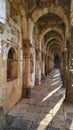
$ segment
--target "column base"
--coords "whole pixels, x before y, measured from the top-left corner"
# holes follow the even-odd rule
[[[65,88],[66,88],[66,85],[63,84],[62,87]]]
[[[71,89],[72,90],[67,90],[66,95],[66,102],[73,103],[73,90]]]
[[[43,74],[41,74],[41,79],[44,80],[45,80],[45,75]]]
[[[31,94],[31,88],[29,87],[25,88],[23,88],[22,91],[22,98],[30,98]]]
[[[63,88],[67,88],[67,81],[66,80],[64,81],[63,79],[63,86],[62,84]]]
[[[35,78],[35,85],[40,85],[41,83],[39,79],[40,78]]]

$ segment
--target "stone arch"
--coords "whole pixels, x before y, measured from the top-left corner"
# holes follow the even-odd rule
[[[46,34],[51,31],[52,31],[52,28],[50,28],[46,29],[42,34],[40,42],[41,41],[42,43],[43,38],[45,35]],[[58,29],[54,27],[53,30],[56,31],[61,35],[62,35],[63,40],[64,42],[64,37],[61,30]]]
[[[48,41],[48,39],[56,38],[57,39],[61,39],[59,40],[63,42],[64,40],[61,34],[57,31],[52,30],[52,31],[47,32],[45,35],[46,38],[45,41]]]
[[[35,23],[38,19],[44,15],[48,14],[49,13],[53,13],[57,15],[62,18],[66,26],[67,27],[68,27],[68,23],[67,18],[64,14],[63,11],[64,10],[60,7],[57,8],[53,3],[53,9],[51,4],[49,10],[48,7],[43,9],[37,9],[33,12],[31,16],[34,22]]]
[[[59,47],[61,50],[61,45],[57,42],[56,44],[54,43],[49,44],[47,48],[49,50],[51,46],[55,45]]]
[[[8,49],[7,63],[7,81],[10,81],[16,78],[17,78],[18,74],[18,64],[17,55],[15,49],[12,47]]]
[[[52,38],[54,37],[52,37],[46,41],[46,47],[48,43],[49,42],[54,39]],[[54,38],[55,40],[59,41],[60,45],[62,42],[59,38],[55,37]]]
[[[47,47],[48,41],[49,43],[52,39],[53,41],[53,38],[59,42],[60,44],[60,48],[62,44],[64,46],[65,46],[64,37],[62,34],[61,30],[54,28],[53,29],[54,31],[58,32],[59,35],[61,35],[62,39],[59,39],[59,38],[55,36],[56,37],[51,37],[50,39],[46,40],[45,46],[46,45],[45,47]],[[53,28],[47,28],[49,29],[45,30],[46,31],[42,33],[41,40],[40,39],[41,43],[42,44],[43,39],[46,34],[51,31],[53,30],[51,29]],[[61,49],[62,49],[62,48],[61,47]]]
[[[57,45],[51,45],[49,49],[52,53],[53,55],[53,53],[57,51],[57,48],[60,52],[60,47]],[[54,52],[52,52],[52,51],[53,51]]]
[[[49,10],[48,7],[43,9],[37,9],[32,13],[31,18],[31,22],[30,29],[32,32],[33,34],[33,28],[37,20],[41,17],[49,13],[52,13],[59,16],[61,19],[62,17],[63,22],[64,21],[66,28],[66,35],[68,38],[68,21],[66,15],[62,12],[64,12],[62,8],[60,7],[57,8],[53,3],[53,7],[51,4]],[[30,38],[31,40],[31,35]],[[30,32],[30,34],[31,34],[31,33]]]
[[[9,45],[6,52],[7,52],[7,59],[8,57],[8,53],[11,48],[13,48],[14,52],[15,50],[16,56],[17,58],[17,49],[11,45]]]
[[[60,47],[59,48],[62,53],[62,48],[63,48],[61,43],[63,42],[59,41],[59,39],[55,38],[57,39],[54,38],[49,41],[47,41],[46,48],[46,52],[50,52],[51,45],[52,46]]]

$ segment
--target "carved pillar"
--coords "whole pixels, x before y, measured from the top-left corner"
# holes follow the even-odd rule
[[[61,55],[60,60],[60,67],[61,77],[63,80],[63,55]]]
[[[62,75],[63,79],[62,77],[63,83],[63,87],[65,87],[66,89],[67,85],[67,74],[66,76],[67,72],[67,50],[66,47],[63,53],[63,71]]]
[[[69,55],[68,60],[69,58],[68,65],[68,83],[66,91],[66,101],[69,102],[73,103],[73,0],[71,0],[71,5],[70,12],[70,16],[71,20],[70,18],[71,23],[70,28],[70,33],[69,44],[70,42],[69,49]]]
[[[42,54],[41,53],[42,57],[41,61],[42,59],[41,64],[42,62],[41,67],[42,67],[41,74],[41,78],[42,80],[45,79],[45,53],[43,51]]]
[[[24,48],[23,52],[24,56],[24,61],[23,74],[23,87],[22,96],[25,97],[29,97],[31,92],[30,79],[30,49],[31,45],[29,40],[25,40],[23,43],[23,50]]]
[[[46,53],[45,58],[45,76],[46,74],[46,77],[49,72],[49,57]]]
[[[35,68],[36,66],[35,77],[35,85],[40,85],[41,83],[41,58],[40,60],[41,53],[39,48],[36,48],[36,64]]]
[[[48,74],[51,70],[50,64],[51,62],[51,58],[52,57],[48,56]]]
[[[68,68],[68,74],[67,77],[68,75],[68,80],[66,94],[66,101],[69,102],[73,103],[73,45],[70,45],[69,50],[69,55]]]
[[[47,77],[47,70],[48,72],[47,67],[47,53],[45,56],[45,74]]]

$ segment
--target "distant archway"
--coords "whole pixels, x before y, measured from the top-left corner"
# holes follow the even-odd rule
[[[54,60],[54,67],[56,68],[60,68],[60,59],[58,55],[55,55]]]

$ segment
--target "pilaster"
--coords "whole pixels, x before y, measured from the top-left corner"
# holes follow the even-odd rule
[[[63,55],[61,55],[60,58],[60,70],[62,81],[63,79]]]
[[[63,69],[62,76],[63,78],[62,77],[63,83],[63,87],[66,88],[67,86],[67,48],[65,48],[63,54]]]
[[[29,97],[31,92],[30,79],[30,51],[31,45],[29,40],[27,39],[25,40],[23,40],[23,54],[24,60],[23,73],[23,89],[22,96],[25,97]]]
[[[66,101],[69,102],[73,103],[73,45],[70,45],[69,52],[69,56],[68,69],[68,81],[66,93]]]
[[[42,67],[41,72],[41,79],[44,80],[45,78],[45,53],[43,52],[40,54],[42,55],[41,62],[42,62],[41,67]]]
[[[40,57],[41,53],[39,48],[36,48],[36,69],[35,73],[36,71],[35,76],[35,85],[40,85],[41,83],[41,71],[40,73],[41,69],[41,61]]]
[[[70,15],[71,21],[70,19],[71,23],[70,27],[70,31],[71,35],[70,33],[69,44],[70,44],[69,47],[69,53],[68,51],[69,55],[68,59],[69,57],[68,66],[68,83],[66,91],[66,101],[72,103],[73,103],[73,0],[71,0],[71,8],[70,12],[71,10]]]

